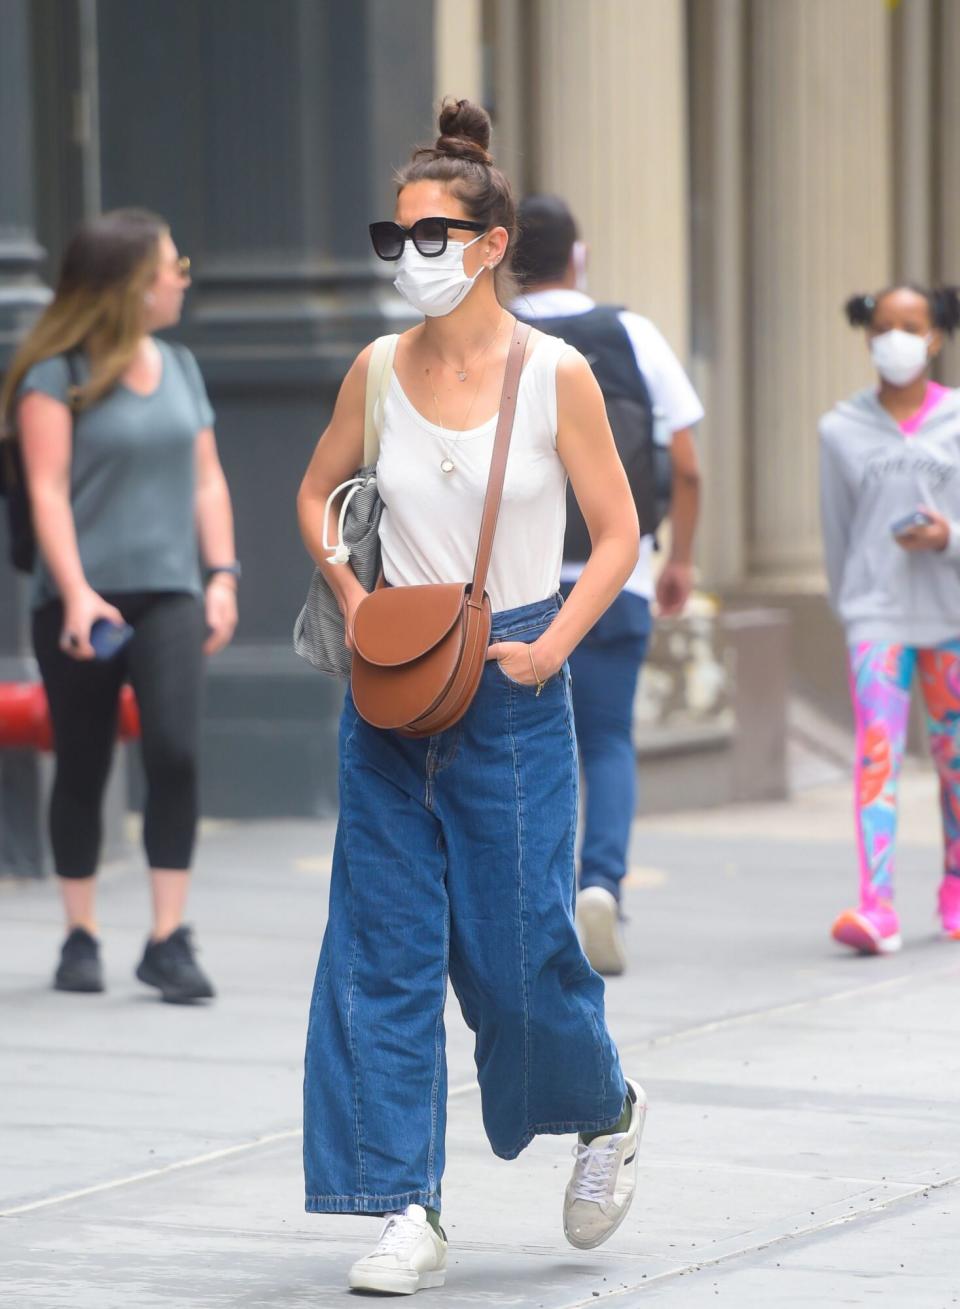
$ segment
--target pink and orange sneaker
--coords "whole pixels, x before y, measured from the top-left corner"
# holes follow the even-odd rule
[[[834,922],[830,933],[834,940],[863,954],[884,954],[896,952],[902,947],[898,917],[891,904],[884,901],[874,901],[859,908],[845,910]]]
[[[938,902],[938,908],[944,934],[951,939],[960,940],[960,876],[953,874],[949,874],[944,877],[939,889]]]

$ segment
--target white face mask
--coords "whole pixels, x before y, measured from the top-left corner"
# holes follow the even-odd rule
[[[482,234],[465,243],[449,239],[446,250],[440,256],[428,257],[421,254],[410,239],[406,242],[399,264],[399,269],[393,284],[415,310],[428,317],[446,316],[462,302],[483,270],[483,265],[472,278],[466,275],[463,265],[463,253],[467,248],[483,238]]]
[[[893,386],[905,386],[920,376],[927,367],[930,336],[921,336],[895,329],[874,337],[870,343],[870,351],[875,367],[882,378]]]

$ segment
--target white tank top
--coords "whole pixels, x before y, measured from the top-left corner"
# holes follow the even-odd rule
[[[451,433],[426,420],[412,405],[394,373],[385,402],[377,474],[383,509],[379,531],[385,581],[394,586],[468,581],[472,578],[496,426],[496,415],[479,427]],[[557,452],[557,363],[572,347],[554,336],[543,336],[533,347],[522,372],[501,505],[486,586],[494,613],[537,602],[555,594],[559,584],[565,521],[566,471]],[[448,455],[456,467],[447,474],[439,466]]]

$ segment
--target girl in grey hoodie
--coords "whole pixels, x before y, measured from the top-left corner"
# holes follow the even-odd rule
[[[945,934],[960,941],[960,393],[929,380],[930,362],[960,322],[960,299],[955,289],[931,291],[900,285],[873,296],[855,296],[845,306],[851,325],[864,328],[880,383],[839,404],[821,420],[821,511],[831,606],[845,628],[857,738],[855,779],[860,873],[859,904],[838,916],[831,933],[836,940],[863,953],[888,953],[901,947],[899,924],[893,905],[893,853],[897,812],[897,782],[904,750],[912,678],[918,672],[926,709],[932,755],[940,778],[945,855],[938,909]]]

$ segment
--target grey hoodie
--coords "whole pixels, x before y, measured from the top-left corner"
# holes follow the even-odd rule
[[[960,393],[956,389],[943,396],[912,435],[906,435],[879,402],[875,390],[864,390],[831,410],[820,422],[820,453],[821,512],[830,600],[851,644],[866,641],[929,647],[960,638]],[[952,526],[946,551],[909,553],[896,544],[889,526],[923,504],[943,514]]]

